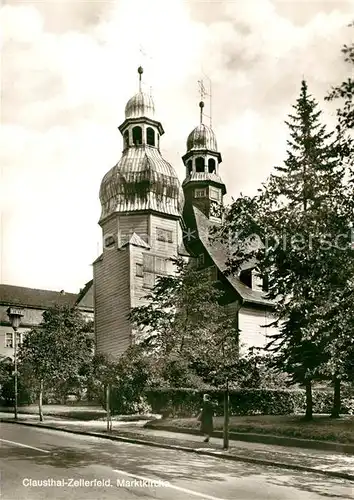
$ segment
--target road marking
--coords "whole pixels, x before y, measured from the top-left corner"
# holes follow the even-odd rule
[[[205,500],[224,500],[223,498],[211,496],[203,493],[201,493],[191,490],[174,485],[167,481],[163,481],[166,483],[166,487],[185,493],[199,497],[204,499]],[[114,469],[114,472],[136,479],[153,483],[160,481],[159,479],[154,479],[129,473],[125,471],[116,469]]]
[[[50,451],[46,450],[31,446],[16,442],[0,438],[0,442],[1,441],[12,444],[16,445],[20,447],[23,447],[32,449],[45,453],[50,453]]]

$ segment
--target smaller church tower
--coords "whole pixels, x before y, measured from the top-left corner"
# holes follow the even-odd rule
[[[206,217],[217,222],[221,217],[221,209],[226,189],[225,185],[219,175],[219,167],[222,160],[221,155],[218,151],[216,138],[213,129],[203,123],[203,115],[204,101],[199,102],[200,112],[200,123],[189,135],[187,141],[187,153],[182,157],[186,170],[186,176],[182,184],[185,197],[185,209],[188,211],[192,206],[196,206]]]

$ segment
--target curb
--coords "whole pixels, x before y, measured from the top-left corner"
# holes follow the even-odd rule
[[[269,445],[274,445],[299,448],[313,449],[325,451],[330,451],[352,455],[354,455],[354,444],[348,444],[314,440],[309,440],[298,438],[293,438],[285,436],[279,436],[268,434],[247,433],[229,432],[229,439],[232,440],[259,443]],[[170,432],[194,435],[201,435],[198,431],[191,428],[184,428],[169,426],[155,425],[151,423],[147,423],[144,427],[150,429]],[[214,431],[211,437],[222,438],[223,436],[223,431]]]
[[[112,441],[125,442],[140,445],[172,450],[176,450],[214,458],[219,458],[231,461],[238,461],[280,468],[312,473],[354,481],[354,475],[349,474],[336,471],[317,469],[310,467],[294,464],[289,464],[258,458],[248,457],[240,455],[231,455],[224,452],[210,451],[186,447],[177,445],[173,445],[146,440],[132,438],[121,436],[110,435],[98,432],[76,430],[67,428],[57,427],[50,425],[25,422],[19,422],[12,420],[0,419],[0,423],[8,423],[35,427],[65,432],[80,435],[85,435],[107,439]]]

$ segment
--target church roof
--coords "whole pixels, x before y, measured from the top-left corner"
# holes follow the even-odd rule
[[[123,245],[121,246],[123,247],[127,245],[132,245],[144,248],[150,249],[151,247],[138,235],[134,232],[128,241]]]
[[[266,298],[266,293],[253,290],[245,285],[237,275],[228,275],[225,273],[226,269],[226,263],[228,256],[227,249],[224,244],[211,238],[210,232],[212,227],[215,227],[214,223],[209,220],[195,205],[193,208],[196,226],[199,239],[215,264],[235,290],[245,302],[263,305],[272,306],[273,302]]]
[[[16,305],[24,307],[29,307],[41,309],[47,309],[56,305],[65,306],[75,306],[78,296],[77,294],[64,292],[38,289],[17,286],[2,284],[0,284],[0,303],[3,305]]]
[[[194,150],[202,150],[204,149],[210,151],[217,152],[217,143],[214,131],[209,127],[202,123],[195,128],[189,135],[187,139],[187,152]]]
[[[115,211],[124,212],[143,210],[152,210],[175,216],[180,216],[183,210],[184,198],[180,183],[174,169],[167,161],[163,159],[158,149],[147,146],[131,147],[124,151],[121,159],[103,178],[100,190],[100,199],[102,207],[101,220]]]

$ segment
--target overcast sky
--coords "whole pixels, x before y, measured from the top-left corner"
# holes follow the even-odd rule
[[[345,27],[354,17],[354,0],[334,1],[231,0],[226,1],[137,0],[88,1],[82,0],[4,1],[0,11],[3,34],[0,150],[2,199],[1,216],[1,283],[77,292],[92,276],[91,264],[98,254],[100,205],[98,195],[101,178],[120,158],[123,143],[117,127],[123,122],[125,102],[138,90],[136,68],[143,64],[145,89],[152,88],[157,110],[157,117],[163,124],[162,152],[183,181],[184,169],[180,157],[184,154],[186,137],[198,123],[198,81],[205,73],[212,81],[212,120],[222,158],[221,173],[230,197],[237,197],[240,192],[251,194],[267,176],[273,167],[284,159],[287,131],[284,121],[299,92],[301,79],[306,77],[311,92],[324,108],[323,99],[331,85],[342,80],[350,69],[341,61],[340,45],[350,41],[351,31]],[[325,120],[334,124],[328,105]],[[140,54],[141,45],[147,55]]]

